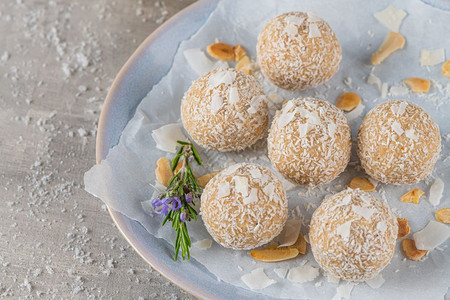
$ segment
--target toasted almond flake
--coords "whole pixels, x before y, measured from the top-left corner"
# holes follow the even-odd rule
[[[444,183],[440,178],[436,178],[436,179],[430,188],[429,195],[428,199],[430,203],[434,206],[440,205],[439,204],[440,202],[443,194],[444,188]]]
[[[214,173],[207,174],[202,176],[197,179],[197,183],[202,187],[205,187],[210,180],[216,175],[217,175],[218,172],[212,172]]]
[[[297,257],[299,253],[298,249],[294,248],[284,247],[280,247],[282,248],[268,248],[257,250],[252,250],[250,253],[251,256],[257,260],[265,262],[277,262],[286,260],[291,259]]]
[[[202,250],[206,250],[210,248],[211,248],[212,244],[212,240],[210,239],[202,239],[204,240],[200,240],[193,243],[192,245],[197,248]]]
[[[290,269],[287,278],[289,280],[292,282],[299,283],[303,283],[308,282],[314,280],[318,275],[319,277],[319,269],[314,267],[310,265],[306,265],[304,266],[298,267]]]
[[[375,190],[375,186],[368,180],[364,178],[356,177],[354,177],[351,181],[348,186],[353,189],[359,189],[363,191],[373,191]]]
[[[274,271],[279,277],[283,279],[285,278],[288,271],[288,269],[284,268],[275,268]]]
[[[234,51],[235,61],[239,61],[240,60],[245,56],[246,56],[246,52],[244,48],[239,44],[237,44],[233,49]]]
[[[420,197],[425,193],[423,191],[417,188],[414,189],[404,194],[400,199],[401,201],[407,203],[411,202],[418,205]]]
[[[157,166],[155,170],[155,173],[157,181],[163,185],[167,187],[169,182],[173,175],[170,162],[166,157],[162,157],[157,160]]]
[[[219,42],[209,45],[207,48],[207,53],[211,56],[217,59],[225,61],[234,61],[235,59],[235,53],[232,45]]]
[[[177,174],[180,170],[183,165],[183,161],[179,161],[174,171],[174,174]]]
[[[176,153],[177,140],[185,140],[186,136],[182,132],[178,124],[172,123],[173,124],[168,124],[161,127],[152,131],[152,136],[156,144],[157,148],[163,151],[172,153]]]
[[[418,261],[424,257],[427,253],[429,251],[425,250],[418,250],[416,247],[415,241],[411,239],[404,239],[402,242],[402,248],[407,258],[411,260]]]
[[[297,241],[292,245],[289,247],[294,248],[296,248],[299,252],[299,253],[303,255],[306,254],[306,250],[307,244],[305,239],[302,233],[300,232],[298,235]]]
[[[351,111],[357,107],[361,102],[361,99],[358,94],[357,94],[353,92],[345,92],[339,96],[336,103],[336,107],[344,111]]]
[[[379,274],[372,279],[366,280],[366,282],[371,288],[376,289],[382,286],[383,285],[385,281],[381,274]]]
[[[443,75],[448,78],[450,78],[450,60],[446,62],[443,65],[441,70]]]
[[[373,65],[377,65],[379,64],[395,51],[403,48],[405,43],[405,39],[401,34],[394,32],[389,32],[386,38],[383,43],[376,52],[372,55],[371,60],[371,61]]]
[[[435,216],[438,221],[444,223],[450,223],[450,208],[441,208],[436,211]]]
[[[294,245],[298,239],[301,227],[301,220],[295,219],[291,219],[286,221],[286,223],[281,232],[275,239],[275,240],[279,245],[279,247],[284,247]]]
[[[445,52],[444,48],[438,48],[440,49],[429,50],[423,49],[425,50],[421,50],[420,55],[421,53],[420,61],[422,66],[431,66],[439,64],[445,61]]]
[[[423,250],[431,250],[437,247],[444,242],[450,237],[450,227],[442,223],[431,220],[426,227],[420,231],[415,233],[413,235],[417,248]]]
[[[405,11],[396,7],[390,5],[385,9],[381,11],[374,14],[374,17],[383,25],[392,31],[398,32],[402,21],[406,16],[407,15]]]
[[[249,57],[248,56],[244,56],[244,57],[240,59],[236,65],[235,69],[238,70],[239,70],[249,75],[251,75],[253,71],[251,66],[251,62]]]
[[[430,80],[421,78],[413,77],[409,78],[406,78],[404,82],[410,87],[413,92],[428,92],[430,87]]]
[[[398,226],[398,234],[397,238],[400,239],[406,237],[410,232],[410,228],[408,222],[406,218],[397,218]]]
[[[242,276],[241,279],[250,289],[254,290],[258,290],[263,289],[275,283],[276,283],[276,281],[270,278],[264,273],[264,269],[262,268],[257,268],[249,273]]]

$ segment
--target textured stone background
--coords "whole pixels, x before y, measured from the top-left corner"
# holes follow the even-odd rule
[[[102,202],[84,192],[82,185],[83,173],[95,163],[95,139],[97,122],[103,101],[114,78],[123,64],[145,38],[168,18],[194,1],[190,0],[1,0],[0,5],[0,243],[0,298],[56,298],[173,299],[191,299],[194,298],[169,282],[145,263],[125,241],[113,224]]]

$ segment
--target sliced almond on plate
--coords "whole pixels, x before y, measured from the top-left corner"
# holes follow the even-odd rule
[[[438,221],[444,223],[450,223],[450,208],[441,208],[436,211],[435,216]]]
[[[448,78],[450,78],[450,60],[446,62],[443,65],[441,70],[443,75]]]
[[[299,253],[298,249],[294,248],[286,247],[282,247],[280,248],[272,249],[268,248],[259,250],[252,250],[250,253],[251,256],[256,259],[260,261],[267,262],[275,262],[282,261],[290,259],[295,258]]]
[[[364,178],[356,177],[354,177],[351,181],[348,186],[353,189],[359,189],[363,191],[373,191],[375,190],[375,186],[368,180]]]
[[[425,193],[419,189],[417,189],[417,188],[410,191],[403,195],[400,199],[401,201],[407,203],[411,202],[418,205],[420,197]]]
[[[205,187],[210,180],[216,175],[219,173],[217,172],[212,172],[214,173],[207,174],[202,176],[197,179],[197,182],[201,187]]]
[[[306,244],[307,244],[305,239],[304,238],[302,233],[299,233],[299,235],[297,241],[292,245],[288,247],[291,248],[296,248],[300,254],[306,254]]]
[[[410,228],[408,222],[406,218],[397,218],[398,226],[398,237],[396,238],[400,239],[406,237],[410,232]]]
[[[405,39],[401,34],[394,32],[389,32],[388,35],[381,46],[379,48],[371,57],[371,61],[373,65],[377,65],[381,63],[383,61],[390,55],[397,50],[402,49],[405,43]]]
[[[236,65],[235,69],[238,70],[239,70],[249,75],[253,73],[252,72],[251,62],[248,56],[244,56],[243,58],[239,60],[239,61]]]
[[[235,53],[232,45],[219,42],[209,45],[207,48],[207,53],[211,56],[217,59],[225,61],[234,61],[235,59]]]
[[[234,50],[235,58],[236,61],[240,61],[242,58],[246,56],[246,52],[244,48],[239,44],[233,47]]]
[[[430,80],[424,79],[422,78],[412,77],[411,78],[407,78],[404,82],[408,85],[413,92],[428,92],[430,88],[431,83]]]
[[[336,107],[344,111],[351,111],[357,107],[361,102],[361,99],[358,94],[357,94],[353,92],[345,92],[339,96],[336,103]]]
[[[404,239],[402,242],[402,247],[405,254],[407,258],[411,260],[418,261],[424,257],[427,253],[429,251],[425,250],[419,250],[416,248],[415,241],[412,239]]]
[[[158,159],[157,164],[155,171],[156,178],[158,182],[167,187],[169,182],[173,175],[172,171],[171,170],[171,166],[170,161],[165,157],[163,157]]]

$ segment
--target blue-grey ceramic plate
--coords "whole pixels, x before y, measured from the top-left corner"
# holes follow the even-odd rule
[[[218,0],[202,0],[188,7],[173,17],[155,31],[144,41],[121,69],[112,86],[105,101],[100,118],[96,143],[96,157],[97,163],[106,158],[109,149],[116,145],[124,128],[135,112],[136,107],[151,89],[169,70],[180,42],[187,39],[199,29],[217,5]],[[195,296],[205,299],[242,299],[255,298],[256,294],[220,281],[203,266],[195,261],[185,262],[174,262],[168,250],[173,247],[163,240],[156,238],[150,234],[137,222],[117,212],[110,209],[110,215],[122,234],[141,257],[164,276],[177,285]],[[258,294],[258,299],[270,299]]]
[[[185,9],[173,17],[148,37],[135,52],[120,71],[113,84],[105,101],[100,118],[96,146],[96,159],[98,163],[105,158],[109,150],[116,145],[124,128],[135,112],[136,107],[151,89],[169,70],[180,42],[187,39],[201,27],[220,0],[201,0]],[[187,262],[174,262],[170,253],[172,246],[148,233],[140,224],[115,211],[110,210],[111,217],[123,235],[142,258],[169,280],[190,293],[200,298],[207,299],[271,299],[262,295],[221,282],[203,266],[195,261]],[[428,4],[445,9],[450,10],[450,0],[422,0]]]

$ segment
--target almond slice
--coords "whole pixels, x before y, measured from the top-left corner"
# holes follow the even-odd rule
[[[306,241],[303,236],[302,233],[299,233],[299,235],[297,241],[292,245],[287,248],[293,248],[297,249],[300,254],[306,254],[306,250],[307,244],[306,246]]]
[[[421,190],[416,188],[410,191],[403,195],[400,199],[401,201],[406,203],[413,202],[414,204],[418,204],[419,202],[419,198],[425,193]]]
[[[450,223],[450,208],[441,208],[436,211],[435,216],[438,221],[444,223]]]
[[[390,55],[397,50],[402,49],[405,43],[405,39],[401,34],[394,32],[389,32],[388,36],[386,38],[383,43],[377,51],[372,55],[371,60],[371,61],[373,65],[377,65],[381,63],[383,61]]]
[[[234,61],[235,59],[235,53],[232,45],[219,42],[209,45],[207,48],[207,53],[211,56],[217,59],[225,61]]]
[[[207,174],[202,176],[197,179],[197,182],[201,187],[205,187],[210,180],[216,175],[219,173],[217,172],[212,172],[214,173]]]
[[[407,258],[411,260],[418,261],[426,255],[428,251],[426,250],[419,250],[416,248],[415,241],[411,239],[404,239],[402,242],[402,247],[405,254]]]
[[[448,78],[450,78],[450,60],[446,62],[443,65],[441,70],[443,75]]]
[[[295,257],[298,256],[299,252],[297,248],[281,247],[283,248],[269,249],[269,248],[258,250],[252,250],[250,253],[251,256],[257,260],[265,262],[275,262],[287,260]]]
[[[238,44],[232,49],[234,50],[235,58],[236,61],[240,61],[242,58],[246,56],[246,52],[244,48],[239,44]]]
[[[410,87],[413,92],[428,92],[430,87],[430,80],[414,77],[410,78],[407,78],[404,82]]]
[[[172,171],[171,170],[171,166],[170,161],[165,157],[163,157],[158,159],[157,164],[155,171],[156,178],[158,182],[167,187],[169,182],[173,175]]]
[[[406,237],[410,232],[410,228],[408,222],[406,218],[397,218],[398,226],[398,237],[396,238],[400,239]]]
[[[239,70],[249,75],[253,74],[252,73],[251,62],[248,56],[244,56],[244,57],[240,59],[235,68],[237,70]]]
[[[344,111],[351,111],[357,107],[361,102],[361,99],[358,94],[357,94],[353,92],[348,92],[341,94],[338,98],[335,106]]]
[[[373,191],[375,190],[375,186],[369,181],[367,179],[358,177],[354,177],[351,181],[348,186],[353,189],[359,189],[363,191]]]

